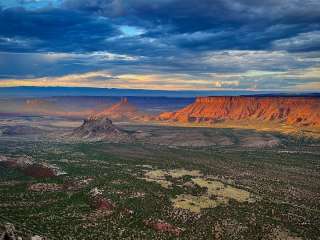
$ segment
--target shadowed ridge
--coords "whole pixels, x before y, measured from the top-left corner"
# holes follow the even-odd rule
[[[89,118],[84,120],[83,124],[79,127],[75,129],[72,133],[71,137],[76,140],[83,140],[98,141],[103,140],[113,142],[126,142],[131,141],[132,137],[129,133],[115,126],[109,118],[103,117],[97,118],[91,117]]]
[[[119,102],[113,105],[94,114],[89,118],[93,119],[97,119],[106,117],[114,121],[137,121],[142,120],[145,118],[145,114],[141,113],[136,107],[128,101],[128,98],[124,97]]]

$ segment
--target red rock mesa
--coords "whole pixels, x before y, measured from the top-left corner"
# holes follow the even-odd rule
[[[158,120],[175,121],[185,123],[201,122],[212,123],[228,120],[247,120],[270,121],[289,124],[295,124],[305,126],[320,126],[320,98],[314,97],[284,97],[276,96],[272,97],[252,96],[234,96],[236,97],[226,96],[222,97],[197,97],[195,102],[175,112],[166,112],[159,115]]]

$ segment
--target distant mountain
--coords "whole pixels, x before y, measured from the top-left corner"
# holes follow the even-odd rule
[[[158,120],[174,121],[188,123],[213,123],[228,120],[243,120],[270,121],[289,124],[307,126],[320,126],[320,97],[301,97],[297,96],[293,97],[281,96],[240,96],[232,97],[228,96],[224,97],[216,97],[198,97],[195,102],[175,112],[168,112],[160,114]]]
[[[13,113],[17,114],[48,115],[71,116],[87,117],[95,112],[97,113],[107,109],[120,102],[122,97],[114,96],[60,96],[58,97],[18,98],[12,98],[0,99],[0,114],[8,114]],[[126,97],[130,105],[141,111],[145,114],[152,115],[157,115],[162,112],[167,111],[175,111],[193,102],[194,98],[163,97],[150,97],[144,96],[140,97],[131,96]]]
[[[22,106],[21,110],[20,111],[26,114],[33,114],[44,115],[59,116],[80,117],[84,117],[88,116],[93,113],[93,110],[88,109],[77,111],[75,111],[67,107],[68,106],[63,107],[58,105],[56,101],[52,101],[52,99],[48,98],[40,98],[38,99],[27,99]]]
[[[133,89],[125,89],[103,88],[75,87],[4,87],[0,89],[0,98],[17,97],[39,97],[62,96],[146,96],[179,97],[185,97],[208,96],[234,96],[245,95],[268,94],[289,94],[278,91],[257,91],[235,90],[215,90],[211,91],[185,90],[177,91],[155,90]],[[310,94],[308,93],[301,93],[304,94]]]
[[[115,104],[119,103],[123,97],[127,98],[129,104],[130,104],[146,113],[151,114],[158,114],[165,111],[174,111],[189,104],[193,102],[195,98],[177,97],[165,97],[143,96],[127,96],[123,96],[65,96],[55,97],[41,98],[54,102],[65,109],[72,109],[72,111],[91,110],[98,112],[108,108]]]
[[[266,97],[284,97],[320,97],[320,93],[312,92],[305,92],[299,93],[299,92],[297,93],[261,93],[249,95],[240,95],[243,96],[249,96]]]

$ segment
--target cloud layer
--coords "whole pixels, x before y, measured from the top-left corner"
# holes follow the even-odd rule
[[[269,0],[265,1],[243,0],[152,0],[22,0],[0,1],[0,86],[27,85],[42,85],[85,86],[162,89],[252,89],[283,90],[319,90],[320,48],[320,2],[316,0],[307,0],[303,2],[296,0]]]

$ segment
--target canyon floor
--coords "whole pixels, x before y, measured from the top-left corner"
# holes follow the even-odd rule
[[[80,120],[57,117],[0,116],[0,226],[10,221],[21,236],[34,235],[44,236],[50,239],[289,239],[293,240],[306,239],[320,239],[320,140],[309,135],[274,132],[272,127],[255,130],[235,126],[231,124],[214,128],[170,125],[115,123],[116,126],[135,136],[133,142],[77,141],[69,138],[69,134],[82,124]],[[56,174],[45,175],[48,171],[35,175],[32,167],[39,169],[54,169]]]

